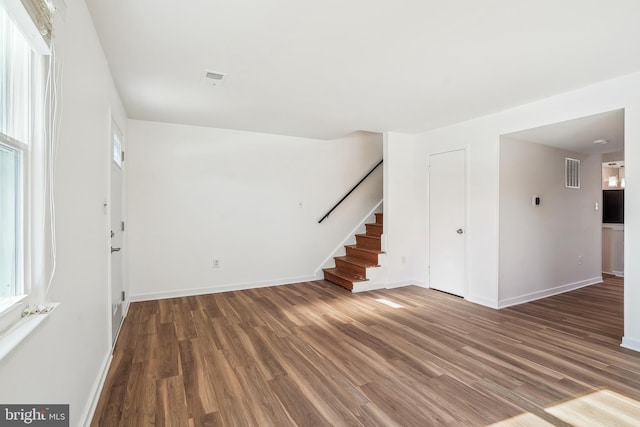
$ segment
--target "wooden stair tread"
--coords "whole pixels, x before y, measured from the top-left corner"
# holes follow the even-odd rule
[[[342,287],[352,292],[357,283],[370,281],[367,277],[369,268],[373,268],[380,267],[379,255],[384,253],[382,250],[383,218],[382,214],[376,212],[375,217],[375,223],[369,223],[365,224],[365,234],[355,234],[356,243],[351,245],[345,245],[346,255],[334,257],[336,267],[323,269],[325,280]]]
[[[381,235],[383,232],[383,225],[378,223],[369,223],[365,224],[366,234],[371,235]]]
[[[322,270],[326,273],[329,273],[340,278],[348,281],[353,283],[357,282],[361,282],[368,281],[368,279],[364,277],[358,275],[354,275],[337,269],[335,268],[328,268]]]
[[[335,260],[339,260],[362,267],[366,268],[369,267],[379,267],[379,265],[375,263],[364,260],[363,259],[350,256],[340,256],[338,257],[334,257]]]
[[[384,254],[384,252],[380,250],[371,249],[359,247],[358,246],[354,244],[355,245],[345,245],[345,247],[349,247],[349,248],[365,252],[376,254]]]
[[[381,236],[377,235],[365,234],[357,234],[354,236],[358,237],[362,237],[371,239],[376,240],[381,240]]]

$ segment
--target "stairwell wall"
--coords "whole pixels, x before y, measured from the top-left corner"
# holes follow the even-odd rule
[[[387,287],[395,287],[407,285],[427,286],[426,273],[427,247],[427,231],[424,221],[414,213],[425,200],[421,181],[425,178],[415,163],[415,136],[393,132],[389,132],[384,135],[385,178],[384,187],[384,224],[383,249],[386,253],[387,271]]]
[[[376,133],[358,132],[337,140],[321,140],[202,127],[129,120],[128,182],[130,281],[132,300],[140,300],[241,289],[314,280],[319,265],[382,198],[382,169],[378,168],[322,225],[317,221],[382,158],[382,136]],[[219,268],[214,268],[214,259],[219,261]]]

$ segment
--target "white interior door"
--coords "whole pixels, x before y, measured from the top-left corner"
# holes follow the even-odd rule
[[[111,279],[112,343],[114,343],[123,318],[124,287],[123,282],[123,218],[122,187],[123,183],[122,134],[114,123],[112,127],[112,150],[111,173]]]
[[[431,155],[429,159],[429,242],[430,270],[430,287],[439,290],[459,296],[465,296],[465,178],[465,150],[456,150],[449,152]]]

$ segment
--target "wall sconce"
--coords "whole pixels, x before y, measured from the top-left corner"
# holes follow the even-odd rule
[[[617,187],[618,185],[618,180],[617,176],[610,176],[608,179],[608,187]]]

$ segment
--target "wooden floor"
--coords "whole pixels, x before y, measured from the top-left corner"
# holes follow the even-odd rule
[[[477,306],[454,296],[417,287],[354,294],[323,281],[243,291],[132,304],[117,343],[113,360],[93,421],[94,426],[134,425],[207,426],[337,426],[532,425],[583,426],[640,425],[640,354],[621,348],[622,326],[622,279],[608,278],[605,283],[500,311]]]

